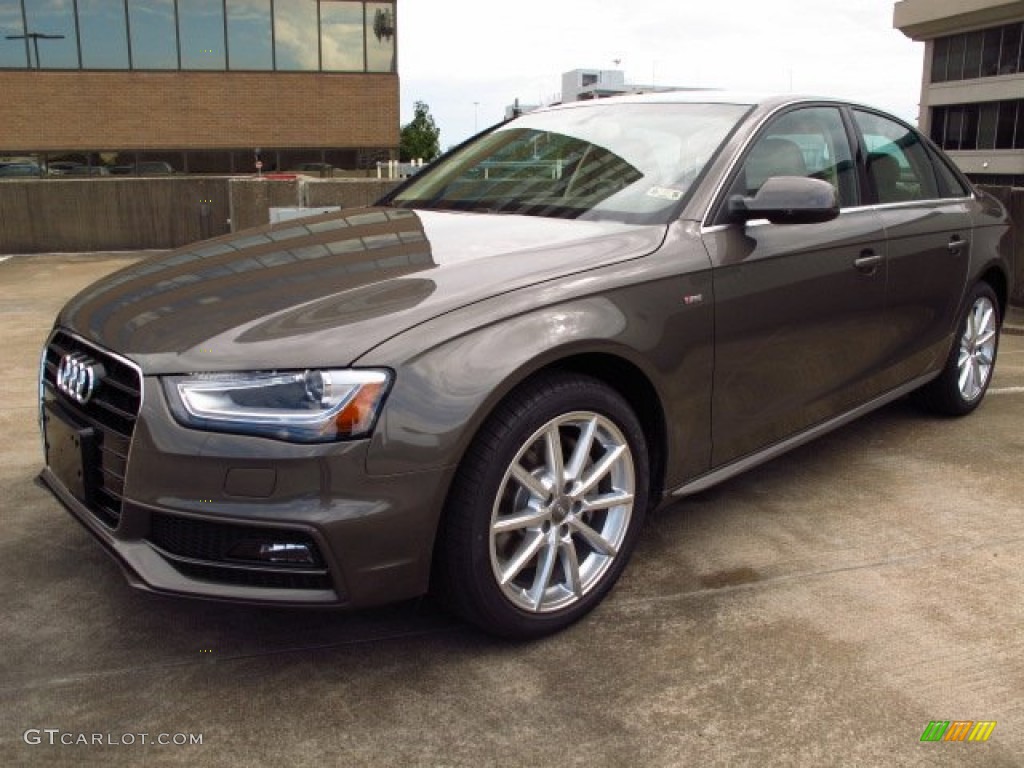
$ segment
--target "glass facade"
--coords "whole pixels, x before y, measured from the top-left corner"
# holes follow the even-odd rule
[[[934,42],[931,75],[931,82],[937,83],[1020,73],[1022,69],[1022,22],[987,29],[936,38]]]
[[[367,2],[360,0],[46,0],[0,0],[0,69],[162,70],[396,72],[396,11],[394,2]]]
[[[931,139],[945,150],[987,150],[1024,149],[1024,99],[936,106],[931,109]]]

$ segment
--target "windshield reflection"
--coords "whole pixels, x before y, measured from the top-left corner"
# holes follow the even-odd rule
[[[400,207],[514,214],[561,218],[612,219],[633,223],[663,223],[677,208],[716,151],[749,108],[738,104],[680,104],[596,103],[533,113],[501,126],[453,152],[396,192],[388,202]]]

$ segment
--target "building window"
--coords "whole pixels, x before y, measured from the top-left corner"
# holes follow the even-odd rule
[[[362,3],[342,2],[322,2],[320,13],[322,68],[326,71],[361,71],[365,68],[364,37],[364,7]]]
[[[933,42],[932,55],[931,82],[936,83],[945,82],[949,51],[949,37],[938,38]]]
[[[981,60],[981,77],[987,77],[999,75],[999,68],[1000,52],[1002,37],[1002,27],[988,29],[984,31],[984,36]]]
[[[999,108],[998,102],[993,103],[986,103],[978,105],[978,128],[977,149],[996,149],[996,127],[998,122]]]
[[[28,40],[29,67],[37,69],[79,69],[77,25],[73,5],[69,2],[61,3],[25,3],[26,31],[23,33]]]
[[[1020,72],[1020,50],[1022,35],[1022,24],[1016,24],[1003,27],[999,72],[1000,75],[1009,74]]]
[[[996,140],[996,149],[1010,149],[1014,147],[1018,113],[1019,103],[1015,101],[1005,101],[999,103],[999,109]]]
[[[130,30],[131,50],[131,66],[136,69],[153,70],[174,70],[179,68],[178,39],[174,0],[130,0],[127,5]]]
[[[274,0],[274,39],[276,68],[280,70],[293,71],[314,71],[319,69],[318,4],[303,0]]]
[[[270,0],[227,0],[226,7],[227,11],[228,67],[233,70],[273,70],[272,21]]]
[[[0,68],[26,68],[28,64],[28,49],[27,40],[23,37],[25,30],[20,3],[9,0],[0,0]]]
[[[124,70],[130,67],[128,43],[127,21],[124,7],[118,3],[112,3],[107,0],[78,0],[77,4],[81,47],[82,65],[84,69],[111,70]]]
[[[213,3],[208,0],[177,0],[178,10],[178,24],[180,43],[181,69],[190,70],[226,70],[225,29],[223,7],[222,3]]]
[[[1024,115],[1023,100],[998,101],[933,107],[931,115],[931,138],[945,150],[1019,149],[1024,148]]]
[[[984,44],[984,31],[977,31],[966,36],[965,41],[965,52],[963,74],[963,79],[973,79],[981,76],[981,62],[983,54]]]
[[[933,43],[932,56],[931,82],[935,83],[1021,73],[1022,22],[988,29],[936,38]]]
[[[396,25],[394,3],[366,3],[365,10],[366,69],[370,72],[395,72],[395,47]]]
[[[951,37],[949,43],[949,50],[946,74],[946,80],[960,80],[964,79],[964,60],[966,45],[966,36],[962,34]]]

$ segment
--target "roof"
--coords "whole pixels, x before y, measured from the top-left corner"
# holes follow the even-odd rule
[[[634,95],[621,95],[598,99],[570,102],[548,108],[550,109],[583,108],[590,106],[605,104],[668,104],[672,103],[687,104],[730,104],[774,108],[790,104],[806,102],[830,102],[860,106],[870,106],[844,98],[805,94],[740,91],[713,89],[686,89]]]

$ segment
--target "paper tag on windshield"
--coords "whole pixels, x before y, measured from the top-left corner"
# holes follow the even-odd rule
[[[656,186],[649,189],[646,194],[649,196],[665,200],[676,201],[680,199],[683,195],[682,190]]]

